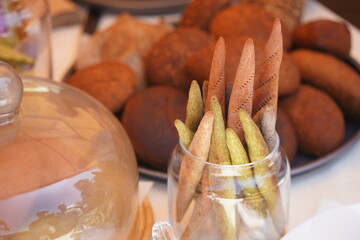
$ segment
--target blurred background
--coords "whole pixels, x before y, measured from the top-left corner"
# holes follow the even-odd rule
[[[360,8],[360,1],[356,0],[344,0],[340,1],[336,0],[317,0],[347,20],[352,23],[357,27],[360,28],[360,14],[359,16]]]

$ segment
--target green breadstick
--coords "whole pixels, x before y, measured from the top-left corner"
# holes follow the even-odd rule
[[[231,157],[231,161],[232,165],[239,165],[246,164],[250,162],[248,158],[247,153],[235,131],[231,128],[227,128],[226,131],[226,140],[229,151]],[[246,175],[244,172],[245,175],[250,177],[252,174],[250,170],[250,175]]]
[[[265,199],[267,203],[268,209],[273,221],[274,225],[276,229],[280,235],[284,233],[285,221],[285,217],[284,210],[281,204],[281,199],[279,190],[277,177],[276,170],[276,166],[270,163],[271,160],[263,160],[254,165],[254,174],[255,180],[261,193]],[[267,145],[259,129],[255,123],[251,118],[246,111],[240,109],[239,114],[241,123],[243,127],[245,135],[245,140],[248,147],[250,162],[256,162],[266,157],[269,153]]]
[[[179,138],[181,142],[187,150],[189,147],[194,136],[194,134],[181,120],[177,119],[176,119],[174,123],[175,126],[177,130],[179,137]]]
[[[239,113],[240,120],[243,126],[245,134],[245,140],[247,144],[248,148],[250,161],[253,162],[257,161],[264,158],[265,157],[269,154],[269,151],[266,143],[259,129],[255,123],[246,111],[240,108]]]
[[[225,125],[223,117],[222,110],[221,106],[216,96],[212,96],[210,100],[210,109],[214,114],[214,127],[211,139],[211,146],[209,156],[209,162],[217,164],[227,165],[231,165],[231,162],[229,152],[226,143]]]
[[[210,99],[210,108],[214,115],[214,121],[213,132],[211,137],[211,141],[209,157],[209,162],[212,163],[224,165],[231,165],[230,156],[226,143],[225,125],[221,106],[216,96],[212,96]],[[221,228],[222,239],[236,239],[236,222],[235,205],[228,204],[224,203],[216,202],[214,206],[218,223]],[[216,176],[215,170],[210,168],[209,178],[211,191],[217,193],[220,198],[231,199],[235,199],[236,195],[235,183],[233,177],[225,177]]]
[[[238,174],[236,178],[237,183],[241,186],[242,190],[245,197],[245,204],[254,209],[261,217],[266,217],[266,206],[263,198],[256,184],[251,167],[243,167],[240,172],[236,173]],[[241,165],[246,164],[250,162],[246,151],[241,142],[239,138],[233,129],[227,127],[226,131],[226,135],[227,145],[230,153],[232,165]]]
[[[187,105],[186,110],[187,116],[186,114],[186,119],[185,124],[192,132],[196,131],[201,120],[204,114],[204,106],[201,93],[201,90],[197,82],[198,81],[193,80],[190,87],[189,92]]]
[[[13,48],[3,44],[0,44],[0,60],[4,61],[8,63],[14,67],[17,67],[22,65],[31,64],[35,61],[24,54],[18,51]]]

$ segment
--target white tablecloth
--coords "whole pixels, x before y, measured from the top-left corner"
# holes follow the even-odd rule
[[[330,200],[335,201],[341,204],[347,204],[360,203],[360,139],[352,145],[352,147],[345,154],[322,167],[296,177],[292,178],[291,188],[290,211],[288,230],[292,229],[307,219],[315,215],[319,207],[324,200]],[[79,43],[81,39],[81,27],[76,25],[74,26],[59,28],[53,30],[52,38],[54,77],[55,81],[60,81],[63,75],[72,64],[78,51]],[[149,198],[153,208],[155,221],[166,220],[168,216],[166,183],[162,182],[156,181],[149,194]],[[336,19],[342,19],[316,1],[308,0],[305,9],[303,17],[304,22],[319,18]],[[350,24],[352,39],[352,47],[351,54],[354,59],[360,62],[360,31]],[[112,18],[111,16],[101,23],[104,27]],[[142,177],[141,180],[154,180]]]

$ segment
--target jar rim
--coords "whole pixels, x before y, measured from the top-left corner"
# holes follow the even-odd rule
[[[273,148],[269,154],[263,158],[258,160],[254,162],[250,162],[245,164],[235,165],[226,165],[207,162],[206,160],[205,164],[213,167],[230,168],[237,168],[242,167],[240,168],[248,167],[252,167],[257,164],[270,159],[274,158],[275,155],[278,151],[280,147],[280,139],[278,134],[276,131],[275,136],[276,134],[275,144]],[[180,147],[181,151],[182,151],[187,155],[194,159],[201,160],[200,158],[194,155],[187,150],[179,138],[179,142],[178,144]]]

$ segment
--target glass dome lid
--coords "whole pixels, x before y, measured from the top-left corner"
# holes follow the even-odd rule
[[[131,144],[119,121],[108,110],[95,100],[81,92],[67,85],[30,77],[18,78],[8,64],[0,63],[0,70],[0,239],[22,240],[37,239],[125,239],[133,225],[138,207],[137,191],[138,175],[135,155]]]

